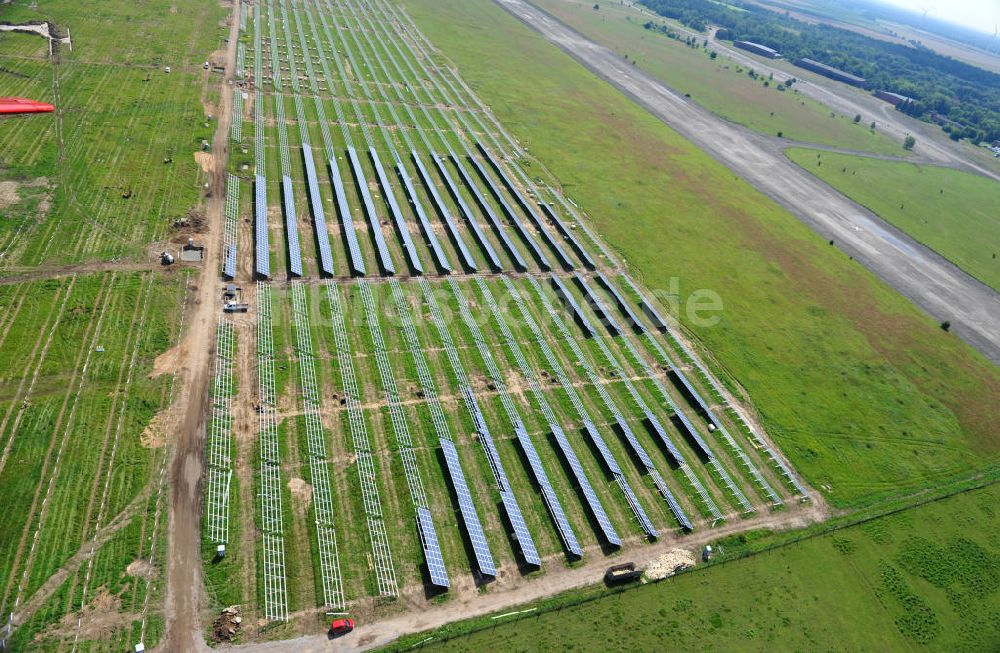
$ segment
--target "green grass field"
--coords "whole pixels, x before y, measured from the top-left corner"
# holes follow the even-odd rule
[[[598,11],[593,10],[593,3],[582,0],[531,0],[537,5],[588,37],[635,62],[641,68],[681,93],[690,93],[692,99],[719,116],[762,133],[774,136],[780,131],[785,138],[877,153],[902,156],[906,153],[898,142],[868,127],[875,117],[863,117],[859,124],[853,124],[854,115],[844,116],[793,90],[779,91],[773,80],[764,85],[766,78],[750,79],[747,68],[723,55],[713,60],[705,48],[690,48],[681,40],[672,39],[661,33],[642,27],[651,17],[649,13],[641,14],[636,8],[604,2]],[[677,33],[677,25],[655,16],[654,23],[667,24]]]
[[[452,637],[476,625],[484,630],[424,647],[429,650],[476,651],[496,646],[509,651],[561,650],[574,651],[694,650],[877,651],[988,651],[1000,647],[1000,542],[996,527],[1000,484],[980,489],[754,555],[621,593],[597,591],[595,600],[500,625],[485,619],[475,624],[458,624],[434,634],[439,638]],[[427,637],[426,633],[411,636],[389,650],[401,650]],[[561,598],[568,604],[585,597],[585,592]]]
[[[422,29],[456,65],[474,89],[590,215],[598,228],[651,288],[686,299],[697,288],[719,292],[725,307],[716,326],[697,327],[685,312],[680,318],[754,401],[767,428],[800,471],[838,506],[852,506],[907,492],[997,461],[998,414],[992,407],[1000,390],[1000,371],[869,274],[785,212],[488,1],[451,6],[412,0],[404,3]],[[510,55],[499,59],[488,54],[501,46]]]
[[[1000,225],[995,210],[1000,204],[1000,183],[974,174],[948,168],[889,161],[791,147],[786,153],[790,159],[884,219],[953,262],[971,275],[1000,291]]]
[[[72,31],[73,47],[62,45],[51,59],[45,41],[40,36],[5,32],[0,35],[0,95],[25,95],[57,105],[57,113],[0,120],[0,178],[14,182],[30,195],[32,189],[45,189],[44,210],[17,210],[18,219],[0,221],[0,266],[74,263],[96,260],[144,258],[150,242],[168,239],[172,223],[199,205],[203,173],[193,156],[204,139],[210,139],[214,125],[205,126],[205,115],[215,111],[205,87],[218,81],[199,65],[220,45],[224,32],[218,25],[225,11],[221,6],[185,0],[144,3],[69,2],[60,0],[42,5],[20,0],[0,8],[0,19],[12,23],[45,20]],[[9,215],[0,203],[0,215]]]

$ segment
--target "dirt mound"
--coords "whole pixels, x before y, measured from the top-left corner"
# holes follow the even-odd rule
[[[133,577],[140,577],[145,578],[152,577],[156,571],[155,567],[147,560],[138,559],[134,561],[127,566],[126,571],[127,574]]]
[[[212,172],[213,160],[212,155],[207,152],[199,151],[194,153],[194,159],[206,174]]]
[[[683,549],[672,549],[654,560],[649,564],[645,570],[646,577],[651,580],[656,580],[667,577],[674,574],[679,567],[690,566],[694,566],[697,560],[694,554],[687,550]]]
[[[149,374],[149,378],[156,378],[165,374],[173,374],[178,371],[183,360],[187,357],[186,350],[182,344],[167,350],[161,354],[154,360],[153,369]]]
[[[229,641],[235,638],[240,628],[242,621],[241,611],[240,606],[236,605],[223,609],[220,614],[215,620],[212,627],[213,639],[217,642]]]

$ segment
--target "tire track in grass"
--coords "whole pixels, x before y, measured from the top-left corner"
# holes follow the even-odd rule
[[[18,397],[22,399],[10,431],[10,435],[0,458],[0,473],[2,473],[7,461],[17,431],[27,407],[27,399],[31,394],[40,373],[41,367],[63,315],[68,300],[72,293],[77,277],[73,275],[69,283],[59,289],[65,291],[59,310],[53,314],[55,319],[49,328],[48,320],[40,332],[26,367],[17,391],[3,420],[0,424],[0,434],[4,433],[14,406],[18,404]],[[28,388],[24,391],[24,384],[28,376],[28,370],[32,361],[36,361],[32,376]],[[48,337],[46,338],[46,327],[48,327]],[[58,295],[53,303],[59,300]],[[45,344],[41,345],[44,338]]]
[[[163,492],[165,485],[167,463],[171,457],[171,450],[170,445],[165,443],[157,483],[156,499],[152,530],[148,563],[150,569],[154,569],[155,557],[157,550],[157,538],[163,505]],[[148,616],[150,589],[154,574],[146,574],[139,641],[144,642],[145,638]],[[175,345],[179,347],[184,331],[185,322],[187,315],[187,302],[190,288],[185,280],[185,288],[181,304],[182,308]],[[176,366],[172,375],[165,407],[168,411],[173,404],[178,370]],[[143,542],[140,538],[140,552]]]
[[[125,410],[134,375],[139,352],[145,331],[145,322],[148,314],[149,298],[152,293],[153,283],[156,274],[151,272],[142,305],[142,311],[128,367],[124,391],[121,395],[120,407],[103,489],[95,529],[95,537],[91,541],[91,556],[88,562],[84,580],[81,598],[81,613],[86,604],[86,599],[93,566],[93,553],[97,547],[96,536],[100,531],[114,470],[114,463],[125,418]],[[79,638],[82,617],[78,616],[72,650],[75,652]],[[87,519],[83,522],[85,530],[89,519],[89,514]],[[100,474],[96,474],[95,481],[99,478]],[[131,324],[135,327],[135,318]]]
[[[16,320],[27,296],[30,284],[28,283],[21,283],[15,291],[15,293],[23,290],[18,298],[14,300],[17,304],[15,308],[10,308],[4,313],[2,321],[0,321],[0,350],[2,350],[13,324]]]
[[[53,426],[51,439],[48,447],[24,527],[11,568],[12,572],[18,568],[39,503],[39,499],[56,443],[57,435],[61,429],[73,385],[79,379],[68,418],[59,445],[53,465],[52,473],[49,477],[29,552],[17,586],[14,603],[10,611],[15,613],[23,593],[24,587],[33,563],[39,535],[42,529],[59,468],[59,463],[67,441],[95,344],[99,335],[109,301],[113,294],[108,288],[114,284],[114,274],[105,278],[95,299],[92,316],[86,328],[83,340],[90,336],[90,345],[85,349],[81,348],[59,413]],[[0,605],[8,605],[11,586],[15,573],[10,573]],[[99,312],[98,307],[103,301],[104,305]],[[79,367],[84,358],[82,371]]]

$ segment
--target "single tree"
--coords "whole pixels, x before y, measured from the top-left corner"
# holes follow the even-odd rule
[[[912,150],[916,143],[915,137],[911,135],[907,135],[904,140],[903,145],[904,149],[908,150]]]
[[[861,116],[860,114],[856,114],[856,115],[853,122],[856,124],[859,124],[861,120]]]

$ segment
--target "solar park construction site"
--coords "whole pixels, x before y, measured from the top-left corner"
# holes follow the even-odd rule
[[[12,90],[53,100],[55,114],[0,124],[0,142],[20,149],[4,164],[17,171],[24,215],[0,231],[1,486],[14,507],[0,524],[0,650],[205,650],[218,644],[252,650],[363,650],[464,619],[521,614],[525,605],[591,586],[617,592],[616,572],[652,581],[713,563],[721,542],[748,542],[758,533],[817,527],[837,513],[817,484],[770,430],[752,396],[688,324],[677,295],[653,288],[596,226],[600,222],[495,113],[484,97],[396,0],[260,0],[213,3],[183,0],[134,17],[136,34],[155,34],[161,16],[201,27],[168,47],[119,41],[140,64],[119,69],[114,53],[86,53],[100,29],[73,26],[72,40],[53,22],[51,44],[34,34],[0,35],[6,70],[54,70],[34,89],[25,78]],[[131,99],[112,109],[82,97],[113,92],[116,74]],[[63,220],[30,217],[39,202],[54,202]],[[342,637],[329,622],[342,616],[356,632]],[[27,172],[53,160],[52,180]],[[130,180],[137,170],[150,171],[149,186]]]
[[[524,151],[405,15],[387,2],[275,2],[248,6],[249,47],[240,48],[245,87],[232,92],[251,106],[252,120],[231,122],[233,141],[252,143],[254,176],[228,175],[222,278],[241,283],[249,311],[218,322],[205,474],[205,543],[233,547],[259,563],[257,597],[262,617],[283,622],[301,604],[288,577],[307,587],[314,608],[369,615],[365,621],[396,612],[398,598],[411,610],[444,593],[474,597],[478,591],[512,591],[592,559],[611,559],[632,548],[665,547],[726,522],[750,529],[760,514],[792,516],[809,494],[785,460],[666,318],[662,307],[630,277],[571,201],[549,186],[538,186],[519,164]],[[287,486],[296,477],[310,486],[311,504]],[[233,522],[257,525],[255,536],[234,535]],[[304,569],[290,569],[289,554],[314,561]],[[298,510],[309,515],[306,529],[289,522]],[[250,404],[257,412],[253,421],[239,418]]]

